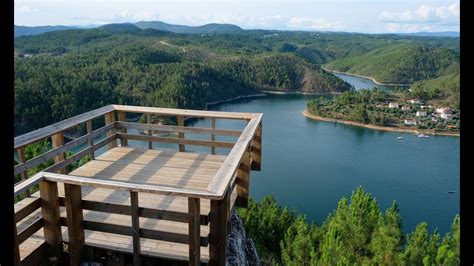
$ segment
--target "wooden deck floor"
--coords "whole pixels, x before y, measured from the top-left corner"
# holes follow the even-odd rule
[[[181,152],[169,150],[154,150],[132,147],[115,147],[70,173],[72,175],[102,179],[115,180],[143,184],[154,184],[205,191],[209,183],[227,156]],[[141,238],[141,253],[150,256],[180,260],[188,260],[188,244],[184,244]],[[125,252],[132,253],[132,237],[108,233],[85,230],[85,245]],[[144,193],[139,193],[139,207],[184,213],[188,211],[188,198]],[[129,193],[110,189],[82,186],[82,199],[86,200],[130,206],[130,198]],[[188,223],[145,218],[140,217],[140,228],[157,230],[188,235]],[[83,210],[84,220],[118,225],[131,226],[131,216],[87,210]],[[43,242],[43,232],[40,230],[20,245],[20,254],[22,259],[30,253]],[[41,210],[38,210],[18,224],[18,232],[41,216]],[[30,197],[16,204],[14,209],[19,210],[27,203],[39,197],[39,191]],[[209,215],[210,209],[210,200],[201,200],[201,215]],[[206,263],[209,259],[208,247],[201,247],[201,261]],[[201,236],[208,236],[209,227],[201,224]],[[59,183],[58,188],[60,197],[64,197],[64,186]],[[63,226],[63,241],[68,241],[67,228]],[[65,207],[61,207],[61,217],[66,217]],[[231,198],[235,198],[235,192]]]

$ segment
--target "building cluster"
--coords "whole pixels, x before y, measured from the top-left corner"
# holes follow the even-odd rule
[[[397,102],[391,102],[388,104],[388,108],[393,109],[398,109],[404,111],[416,112],[415,114],[416,118],[408,118],[403,121],[406,126],[413,126],[427,124],[426,122],[430,121],[433,123],[443,122],[448,122],[452,120],[456,116],[450,108],[446,107],[436,108],[431,105],[425,105],[424,101],[416,99],[407,100],[407,104],[402,105]],[[452,125],[448,125],[448,128],[456,128]]]

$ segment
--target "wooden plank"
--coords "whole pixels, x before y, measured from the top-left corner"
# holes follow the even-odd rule
[[[34,200],[29,204],[15,213],[14,215],[15,219],[15,223],[19,222],[20,221],[41,207],[41,199],[39,198],[37,198]]]
[[[181,109],[163,108],[149,107],[135,106],[117,105],[113,105],[115,110],[128,112],[133,113],[147,113],[163,115],[171,116],[175,116],[180,115],[188,117],[192,117],[213,118],[211,117],[226,119],[249,120],[255,117],[256,114],[252,113],[236,112],[229,112],[207,111],[197,110]]]
[[[250,156],[249,152],[245,152],[242,159],[241,163],[237,172],[237,180],[240,181],[237,186],[237,191],[238,197],[236,202],[238,207],[248,208],[249,187],[250,179]]]
[[[228,221],[230,209],[230,190],[224,196],[223,200],[211,200],[210,232],[209,237],[209,265],[225,265],[226,260],[225,256],[227,245]]]
[[[237,130],[208,128],[194,127],[187,127],[166,125],[162,125],[146,124],[130,122],[115,122],[118,128],[132,128],[136,129],[163,132],[169,133],[170,132],[174,132],[178,133],[180,132],[184,133],[205,134],[210,134],[226,136],[234,136],[238,137],[243,131]]]
[[[25,148],[23,147],[21,147],[17,149],[17,153],[20,164],[24,163],[25,161]],[[27,169],[26,168],[21,171],[21,180],[26,180],[28,177],[27,173]],[[26,192],[26,196],[29,197],[30,195],[30,191],[29,189],[24,192]],[[14,175],[19,174],[15,172]]]
[[[138,192],[134,192],[130,191],[131,209],[132,228],[133,244],[133,257],[134,265],[141,265],[140,256],[140,234],[139,213],[138,196]]]
[[[23,242],[32,235],[42,228],[44,224],[44,222],[43,218],[38,218],[37,220],[23,230],[18,234],[18,242],[21,243]]]
[[[43,179],[43,172],[40,172],[29,178],[15,185],[14,190],[14,197],[18,196],[21,193],[27,190],[33,186],[40,183],[39,182]]]
[[[65,144],[59,148],[48,151],[41,155],[31,159],[22,164],[15,166],[15,175],[22,171],[27,169],[38,165],[48,160],[53,158],[60,153],[63,153],[75,147],[79,146],[84,143],[86,143],[89,137],[94,138],[113,128],[114,128],[115,124],[110,124],[96,130],[90,135],[88,134],[78,138]]]
[[[214,129],[216,128],[216,120],[217,119],[213,118],[211,120],[211,128]],[[213,145],[211,148],[211,154],[215,155],[216,153],[216,149]],[[211,141],[215,142],[213,141],[217,140],[215,139],[215,135],[213,132],[211,135]],[[239,134],[240,136],[240,133]]]
[[[81,187],[77,185],[64,184],[65,196],[65,204],[67,215],[67,222],[69,242],[68,249],[69,247],[69,253],[70,265],[79,266],[83,260],[85,240],[83,220],[82,201]]]
[[[51,136],[52,142],[52,146],[53,148],[57,148],[61,147],[64,143],[64,136],[63,132],[59,132]],[[58,155],[54,157],[54,162],[57,163],[64,161],[64,153],[59,153]],[[66,173],[66,169],[65,168],[61,168],[56,171],[59,173],[64,174]]]
[[[187,223],[188,221],[188,215],[185,213],[173,211],[153,209],[149,208],[139,207],[139,216],[144,218],[148,218],[178,222]],[[87,200],[82,200],[82,208],[85,210],[89,210],[101,212],[111,213],[125,215],[131,215],[130,207],[125,205],[109,203],[100,202]],[[200,225],[208,225],[209,222],[208,215],[200,215]],[[64,197],[59,197],[59,205],[64,207]]]
[[[50,255],[55,256],[59,258],[62,248],[62,237],[60,221],[60,217],[58,197],[58,190],[57,183],[44,180],[41,180],[39,184],[40,191],[42,216],[44,220],[44,226],[43,230],[44,236],[44,240],[48,243],[50,248],[48,252]]]
[[[177,122],[179,127],[184,127],[184,116],[179,115],[178,117],[177,115]],[[184,152],[185,150],[185,145],[181,143],[179,145],[179,150],[180,152]],[[178,134],[178,138],[180,139],[184,139],[185,137],[184,133],[183,132],[179,132]]]
[[[13,265],[15,266],[19,266],[20,264],[20,258],[19,243],[20,245],[19,238],[17,232],[17,228],[16,221],[13,225],[13,250],[14,248]]]
[[[226,159],[214,177],[209,184],[207,190],[211,193],[218,195],[220,195],[222,199],[225,192],[228,188],[233,178],[241,159],[243,155],[246,151],[251,140],[254,136],[256,132],[256,129],[260,123],[263,115],[259,114],[249,122],[245,128],[243,132],[237,141],[234,147],[227,156]]]
[[[127,122],[126,121],[126,112],[120,111],[119,110],[118,115],[119,121]],[[121,139],[121,146],[128,146],[128,142],[126,138],[122,138],[124,139]],[[125,134],[127,133],[127,129],[125,128],[121,128],[120,131],[121,132]]]
[[[151,125],[151,114],[147,114],[147,124],[150,125]],[[150,140],[148,144],[149,148],[149,149],[153,149],[153,142],[151,141]],[[152,130],[148,129],[148,136],[152,136],[153,132]]]
[[[188,214],[189,218],[188,222],[189,234],[188,232],[189,238],[189,265],[195,266],[200,265],[200,221],[199,223],[200,217],[200,198],[188,198]]]
[[[115,122],[115,112],[111,111],[113,112],[106,113],[104,118],[105,120],[105,125],[107,125]],[[114,129],[107,131],[107,137],[109,137],[113,136],[116,132],[116,130]],[[117,146],[117,144],[115,140],[114,142],[110,143],[108,147],[108,149],[111,149]]]
[[[93,141],[92,132],[93,134],[92,121],[90,120],[86,122],[87,133],[88,137],[88,146],[91,147],[93,146]],[[92,150],[89,155],[90,160],[93,160],[95,158],[94,151]]]
[[[262,122],[260,122],[259,127],[258,125],[257,130],[254,139],[252,140],[251,153],[251,162],[252,160],[251,166],[251,170],[260,171],[261,171],[261,162],[262,142]]]
[[[123,138],[130,140],[151,141],[155,142],[172,143],[176,143],[182,145],[187,144],[199,146],[215,147],[224,148],[230,148],[234,147],[234,143],[230,142],[218,141],[213,142],[208,140],[204,140],[186,139],[180,138],[162,137],[142,135],[135,135],[129,134],[117,133],[118,138],[122,139]],[[184,151],[183,149],[179,151]]]
[[[59,132],[61,132],[92,119],[103,115],[114,110],[113,105],[108,105],[70,118],[69,118],[48,126],[39,129],[16,137],[14,139],[14,149],[25,146],[29,144],[48,137]]]
[[[47,244],[48,243],[44,242],[37,247],[27,256],[22,260],[21,265],[26,266],[30,266],[28,265],[35,266],[40,265],[40,263],[44,256],[44,254],[47,249]]]

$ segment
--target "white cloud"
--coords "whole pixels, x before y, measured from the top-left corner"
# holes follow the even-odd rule
[[[28,5],[24,4],[17,4],[15,3],[14,7],[14,11],[16,12],[23,13],[27,13],[38,12],[39,10]]]

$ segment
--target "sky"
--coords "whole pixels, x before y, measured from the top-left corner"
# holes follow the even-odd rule
[[[331,0],[262,0],[258,1],[244,0],[199,1],[195,0],[153,0],[117,0],[113,1],[95,0],[15,0],[14,20],[16,25],[36,26],[45,25],[67,25],[82,26],[115,23],[159,20],[167,23],[196,26],[211,23],[228,23],[235,24],[245,29],[265,29],[290,30],[363,32],[364,33],[399,33],[449,31],[459,31],[460,23],[460,0]]]

